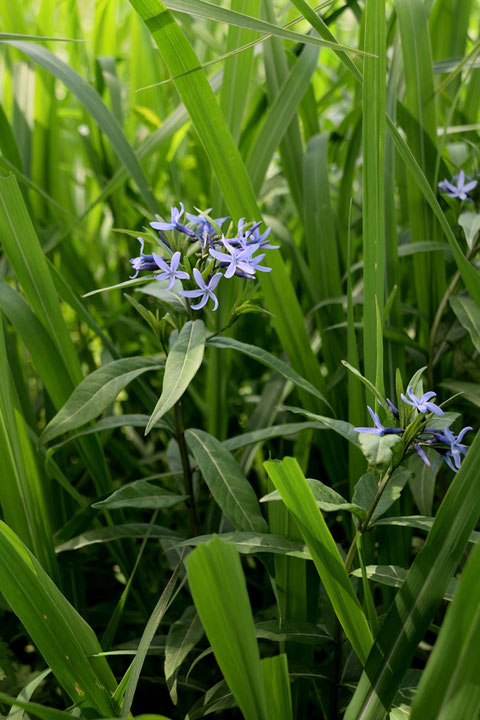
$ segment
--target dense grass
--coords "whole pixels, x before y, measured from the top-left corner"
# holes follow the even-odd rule
[[[146,714],[192,720],[208,715],[255,720],[478,719],[480,634],[478,441],[480,323],[478,146],[480,93],[479,0],[332,0],[317,7],[308,2],[168,0],[0,2],[0,240],[2,244],[0,291],[0,702],[4,715],[60,720],[73,715],[88,720]],[[221,230],[235,242],[241,218],[272,228],[265,258],[254,278],[218,278],[218,311],[212,298],[197,312],[179,286],[154,278],[159,266],[139,253],[139,236],[146,256],[181,254],[179,272],[225,272],[209,253],[222,251]],[[210,244],[190,235],[198,226],[183,215],[188,230],[152,230],[150,223],[169,223],[182,202],[190,214],[210,214]],[[434,410],[417,399],[434,390]],[[372,423],[388,432],[357,432]],[[185,278],[182,290],[201,287]],[[212,220],[228,216],[219,229]]]

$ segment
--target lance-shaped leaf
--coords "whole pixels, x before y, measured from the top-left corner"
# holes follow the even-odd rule
[[[82,709],[93,709],[103,717],[112,717],[117,713],[110,697],[116,686],[116,682],[104,657],[91,657],[102,651],[101,647],[91,628],[76,611],[58,589],[36,559],[19,539],[4,523],[0,521],[0,591],[20,620],[62,686],[75,704]]]
[[[297,461],[293,458],[286,458],[282,461],[266,461],[264,465],[271,479],[289,510],[293,515],[308,546],[326,591],[339,620],[358,657],[365,663],[373,641],[365,615],[355,594],[336,544],[318,507],[312,492]]]
[[[265,553],[282,554],[303,559],[312,559],[309,550],[303,542],[293,540],[281,535],[263,533],[241,532],[230,532],[219,535],[223,541],[235,545],[239,553],[248,555],[252,554]],[[210,542],[214,536],[212,535],[199,536],[175,543],[175,547],[192,546],[196,546]],[[85,535],[89,533],[94,531],[88,531]]]
[[[480,352],[480,310],[477,304],[471,297],[457,295],[449,298],[450,304],[458,319],[462,325],[469,333],[476,350]]]
[[[429,625],[455,571],[460,561],[469,537],[480,515],[480,495],[478,491],[478,466],[480,455],[480,437],[478,433],[466,456],[458,473],[454,478],[436,516],[435,521],[424,545],[417,556],[383,623],[356,691],[346,711],[345,720],[383,720],[389,709],[403,676],[407,669],[417,647]]]
[[[264,677],[265,688],[268,716],[269,720],[293,720],[292,702],[288,670],[287,656],[283,654],[278,656],[264,658],[261,663]]]
[[[188,496],[175,494],[161,487],[156,486],[145,480],[137,480],[122,487],[104,500],[94,503],[92,507],[100,509],[115,509],[128,507],[148,509],[168,508],[176,505],[185,500]]]
[[[411,720],[458,720],[476,720],[480,706],[480,679],[478,670],[480,666],[480,584],[478,580],[480,573],[480,547],[477,546],[470,557],[462,576],[452,604],[448,609],[446,617],[430,658],[421,679],[410,716]]]
[[[171,625],[167,637],[165,649],[165,661],[164,665],[165,677],[172,701],[175,705],[177,702],[177,679],[179,668],[189,653],[203,636],[204,631],[197,612],[195,606],[188,606],[180,619]]]
[[[300,388],[315,396],[327,405],[328,402],[319,390],[308,381],[297,373],[293,368],[264,349],[256,346],[239,341],[233,338],[221,337],[214,337],[208,340],[207,345],[216,347],[235,350],[255,359],[275,371]]]
[[[202,320],[187,321],[181,330],[175,343],[169,353],[166,361],[163,385],[161,395],[146,427],[145,434],[147,434],[159,419],[174,406],[183,395],[192,380],[196,374],[202,362],[205,348],[205,327]]]
[[[239,555],[234,547],[223,542],[217,536],[207,545],[198,547],[188,556],[186,563],[190,587],[195,604],[219,666],[246,720],[267,720],[266,706],[263,676],[255,633],[253,618]]]
[[[235,459],[219,441],[204,431],[197,429],[189,429],[186,433],[186,438],[190,449],[215,500],[230,521],[237,530],[264,533],[268,533],[268,526],[261,513],[259,503],[252,487],[242,472]]]
[[[113,361],[95,371],[86,377],[75,389],[65,404],[45,428],[41,436],[41,442],[46,443],[64,433],[82,426],[96,417],[112,403],[120,392],[127,384],[140,375],[148,371],[161,369],[162,365],[149,358],[135,357]]]

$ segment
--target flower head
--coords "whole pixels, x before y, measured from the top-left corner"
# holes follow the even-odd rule
[[[407,404],[416,408],[421,413],[431,412],[438,415],[445,415],[442,409],[432,402],[429,401],[436,396],[435,392],[431,391],[424,394],[419,398],[413,393],[412,388],[414,386],[409,386],[407,389],[408,400],[402,393],[400,398]]]
[[[463,200],[467,199],[469,195],[468,195],[478,184],[477,180],[472,180],[465,177],[465,173],[462,169],[458,175],[453,177],[451,182],[445,179],[438,184],[439,190],[448,196],[446,197],[456,198]],[[468,180],[468,182],[464,181]]]
[[[137,237],[141,247],[139,257],[131,258],[129,261],[135,271],[136,271],[134,275],[129,277],[134,280],[138,275],[139,271],[146,270],[157,270],[157,264],[153,256],[153,255],[144,254],[143,250],[144,248],[144,239],[140,237]]]
[[[157,222],[153,222],[149,225],[154,229],[161,231],[172,230],[177,230],[186,234],[195,237],[195,233],[189,229],[184,225],[180,223],[180,219],[184,212],[184,205],[180,201],[180,210],[175,207],[171,208],[171,223]]]
[[[430,431],[435,433],[436,441],[445,443],[446,448],[436,448],[444,459],[449,467],[455,472],[457,472],[461,465],[461,456],[467,453],[468,447],[461,442],[466,433],[474,428],[470,426],[464,427],[456,437],[447,425],[442,431]]]
[[[244,218],[241,218],[238,223],[237,228],[237,237],[231,240],[231,243],[235,245],[239,245],[244,249],[255,244],[258,248],[271,249],[278,249],[279,246],[269,244],[268,237],[271,231],[271,227],[267,228],[261,235],[259,229],[261,222],[255,222],[250,229],[244,230],[246,223]]]
[[[180,262],[181,254],[178,250],[171,258],[170,265],[161,257],[154,253],[153,256],[157,266],[163,271],[159,275],[155,275],[155,279],[160,280],[169,280],[169,284],[167,290],[171,291],[176,279],[189,279],[190,276],[184,271],[179,271],[178,268]]]
[[[255,275],[255,269],[251,266],[252,254],[258,249],[258,245],[252,245],[243,249],[234,247],[229,241],[222,237],[222,241],[223,245],[228,252],[226,253],[210,248],[209,252],[212,257],[219,261],[221,266],[226,268],[225,275],[227,279],[233,276],[239,270],[248,275]]]
[[[214,291],[222,277],[222,273],[217,273],[210,278],[208,283],[205,282],[200,271],[194,267],[193,272],[194,278],[199,288],[198,290],[184,290],[180,291],[180,294],[186,297],[202,297],[199,303],[190,307],[195,310],[203,308],[211,297],[214,302],[214,312],[218,307],[218,300],[213,291]]]
[[[374,423],[375,428],[365,427],[355,427],[354,430],[359,433],[363,433],[374,434],[381,436],[389,434],[400,434],[404,432],[403,429],[396,428],[392,428],[384,427],[381,422],[378,414],[373,411],[368,405],[367,408]]]

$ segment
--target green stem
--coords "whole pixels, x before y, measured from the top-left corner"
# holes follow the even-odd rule
[[[182,466],[186,493],[190,496],[186,503],[189,515],[190,526],[193,536],[197,536],[199,533],[197,516],[193,488],[192,470],[189,462],[188,451],[185,439],[183,418],[181,400],[174,405],[175,427],[175,432],[180,454]]]

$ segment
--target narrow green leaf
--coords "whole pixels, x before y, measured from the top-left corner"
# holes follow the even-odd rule
[[[263,533],[241,532],[233,532],[229,533],[223,533],[219,536],[224,542],[234,544],[239,553],[247,555],[261,553],[271,553],[275,554],[286,555],[303,559],[311,559],[310,553],[305,544],[300,541],[292,540],[281,535]],[[204,535],[175,543],[175,547],[184,547],[197,546],[208,543],[215,535]]]
[[[98,509],[114,509],[128,507],[148,509],[156,509],[172,507],[184,501],[188,496],[175,494],[163,488],[154,485],[144,480],[138,480],[123,486],[106,499],[95,503],[91,506]]]
[[[477,351],[480,351],[480,309],[476,302],[470,297],[460,295],[450,297],[449,302],[459,321],[468,332]]]
[[[476,720],[480,707],[480,685],[478,671],[480,664],[480,585],[478,581],[480,570],[480,547],[476,547],[472,553],[464,570],[452,604],[448,610],[441,630],[420,682],[412,707],[410,720],[458,720]]]
[[[175,343],[169,352],[166,363],[162,391],[161,395],[146,427],[145,434],[149,432],[158,420],[176,404],[181,398],[200,367],[203,359],[205,344],[205,327],[202,320],[187,321],[181,330]]]
[[[134,379],[147,371],[157,370],[163,367],[158,362],[149,358],[138,357],[116,360],[111,362],[99,368],[85,378],[75,389],[65,404],[45,428],[40,438],[43,445],[64,433],[82,426],[96,417],[112,403],[123,388]]]
[[[170,626],[166,641],[165,650],[165,658],[164,667],[165,677],[173,704],[177,704],[177,676],[181,665],[189,653],[195,646],[202,637],[204,633],[198,614],[194,606],[189,606],[185,611],[179,620],[175,622]]]
[[[57,553],[80,549],[87,546],[98,543],[110,542],[125,538],[133,538],[143,539],[149,531],[149,538],[158,538],[171,540],[179,538],[178,534],[171,529],[155,525],[153,527],[146,523],[128,523],[117,525],[113,527],[103,527],[90,530],[57,545],[56,550]]]
[[[374,525],[383,525],[405,527],[409,527],[421,530],[428,533],[431,529],[436,518],[414,515],[416,516],[409,516],[389,517],[378,520],[375,521]],[[468,542],[472,543],[476,543],[480,542],[480,532],[472,531],[468,538]]]
[[[293,720],[292,700],[290,690],[287,656],[283,653],[282,655],[264,658],[261,662],[264,680],[267,711],[267,717],[271,720]]]
[[[223,445],[231,452],[249,445],[279,437],[283,437],[291,435],[295,435],[306,430],[325,430],[327,427],[318,422],[286,423],[282,425],[274,425],[270,427],[243,433],[242,435],[236,436],[223,441]]]
[[[60,683],[75,704],[81,707],[94,709],[102,717],[113,717],[116,712],[110,697],[117,684],[105,658],[91,658],[93,654],[102,650],[92,630],[60,592],[35,558],[8,527],[0,522],[0,591],[17,615]]]
[[[137,186],[150,212],[154,213],[158,211],[158,204],[153,195],[149,184],[134,152],[127,140],[118,121],[108,109],[96,91],[87,83],[85,79],[69,66],[45,48],[31,43],[3,40],[25,54],[42,67],[63,82],[82,104],[101,129],[109,139],[122,164],[126,167]]]
[[[448,380],[440,382],[440,386],[445,388],[451,392],[456,393],[461,393],[464,400],[480,408],[480,386],[476,383],[459,381],[457,380]]]
[[[267,533],[268,527],[261,513],[259,504],[253,489],[243,474],[235,459],[220,442],[204,431],[197,429],[189,429],[186,433],[186,439],[190,449],[216,502],[237,530]]]
[[[328,486],[324,485],[321,481],[307,478],[307,482],[313,494],[319,508],[326,512],[336,512],[340,510],[344,510],[349,511],[361,518],[365,518],[365,513],[363,503],[361,506],[351,503],[346,500],[338,493]],[[278,501],[282,499],[278,490],[276,490],[261,498],[260,502],[265,502]]]
[[[283,500],[295,519],[311,553],[323,584],[339,620],[359,659],[365,664],[373,640],[365,616],[352,587],[336,544],[316,503],[313,495],[296,460],[292,458],[286,458],[282,461],[267,461],[264,465],[272,481],[281,495]]]
[[[239,341],[233,338],[223,337],[213,337],[207,340],[207,346],[210,346],[227,349],[233,349],[255,359],[278,373],[302,389],[320,399],[323,403],[329,404],[320,391],[307,380],[302,377],[290,366],[262,348]]]
[[[365,567],[366,574],[369,579],[391,587],[400,588],[403,584],[407,576],[408,571],[401,567],[390,565],[370,565]],[[456,591],[458,583],[457,579],[452,579],[448,587],[443,596],[445,600],[450,601],[452,600]],[[350,574],[358,577],[362,577],[362,569],[358,568]]]
[[[327,429],[331,429],[346,439],[355,446],[359,447],[358,433],[354,429],[352,424],[345,421],[337,420],[324,416],[319,415],[300,408],[290,406],[286,406],[286,409],[290,412],[300,414],[323,425]]]
[[[216,537],[210,543],[196,548],[188,557],[186,562],[189,584],[196,607],[220,668],[237,702],[245,720],[267,720],[266,703],[262,671],[248,594],[239,556],[235,548]]]
[[[292,621],[282,622],[281,627],[278,620],[268,620],[255,624],[256,637],[269,640],[276,642],[284,642],[289,641],[316,645],[332,639],[329,635],[325,627],[306,622]]]

